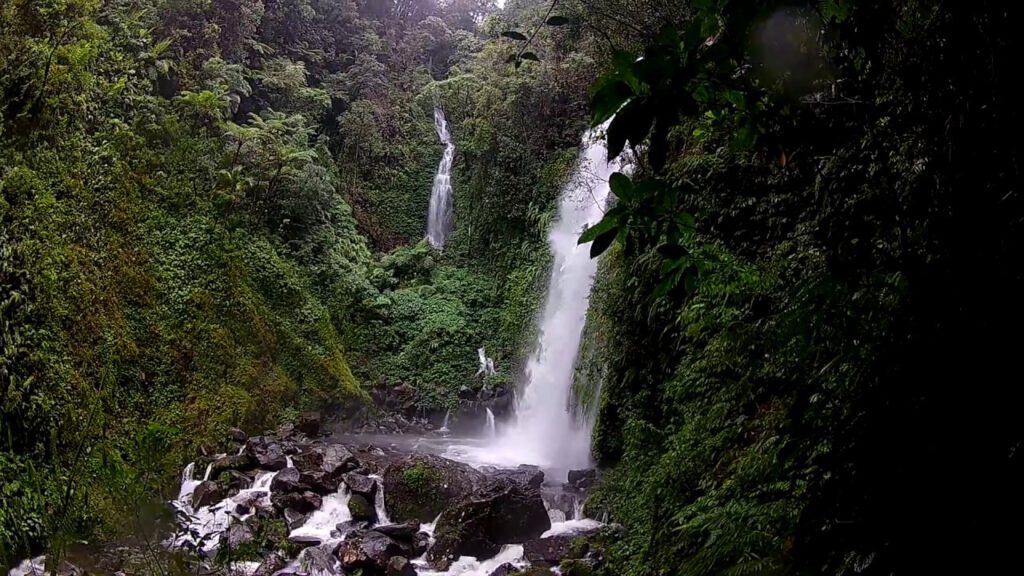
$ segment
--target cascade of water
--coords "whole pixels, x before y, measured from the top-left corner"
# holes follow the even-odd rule
[[[448,425],[449,421],[450,414],[450,410],[446,412],[441,428],[438,431],[442,433],[448,433],[449,431]]]
[[[436,107],[434,113],[436,130],[439,138],[444,147],[443,155],[435,175],[429,204],[427,238],[431,245],[438,250],[443,249],[452,228],[453,220],[453,192],[451,182],[451,170],[454,158],[455,148],[444,113],[440,108]]]
[[[492,438],[496,437],[496,426],[495,417],[493,413],[490,408],[486,408],[486,421],[484,433],[486,438]]]
[[[527,383],[517,402],[515,422],[507,428],[492,448],[502,454],[497,458],[510,462],[523,462],[560,470],[587,467],[590,463],[590,444],[592,425],[588,418],[578,418],[571,404],[571,388],[597,262],[590,258],[589,245],[576,245],[582,230],[602,219],[609,191],[608,177],[618,168],[617,162],[607,162],[607,150],[599,131],[590,131],[584,137],[578,172],[562,192],[557,219],[549,233],[549,243],[553,258],[546,299],[539,325],[538,341],[526,367]]]

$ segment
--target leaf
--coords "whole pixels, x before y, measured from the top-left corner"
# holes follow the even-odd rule
[[[517,62],[519,58],[518,54],[514,53],[509,55],[506,59],[506,63],[510,63]]]
[[[654,117],[648,98],[634,98],[627,103],[615,116],[608,129],[608,159],[611,160],[620,155],[627,141],[635,147],[642,142],[650,130]]]
[[[628,201],[635,199],[633,183],[629,177],[620,172],[614,172],[609,179],[609,185],[612,192],[620,199]]]
[[[550,26],[562,26],[570,23],[572,21],[570,19],[564,16],[555,15],[548,18],[545,23]]]
[[[677,261],[685,257],[689,254],[685,247],[677,244],[663,244],[657,247],[657,251],[660,255],[669,260]]]
[[[746,123],[736,131],[733,141],[734,146],[739,149],[747,149],[753,146],[756,140],[757,135],[754,127],[751,123]]]
[[[500,33],[501,36],[512,39],[522,41],[526,41],[527,37],[523,34],[517,31],[511,30]]]
[[[539,57],[533,52],[526,51],[528,52],[523,52],[520,56],[522,60],[528,60],[538,62],[540,61]]]
[[[614,216],[606,215],[602,220],[586,229],[581,235],[577,244],[584,244],[595,240],[600,235],[610,231],[614,231],[618,226],[618,218]]]
[[[592,116],[591,120],[593,127],[602,124],[617,112],[631,98],[635,95],[633,89],[624,81],[616,79],[606,79],[593,94],[591,101]]]
[[[606,251],[615,239],[618,234],[618,230],[613,229],[598,235],[591,245],[590,254],[591,258],[596,258]]]

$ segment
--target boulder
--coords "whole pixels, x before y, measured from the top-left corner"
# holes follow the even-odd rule
[[[550,528],[551,523],[539,491],[528,486],[513,482],[500,482],[489,485],[484,489],[465,498],[443,512],[436,523],[435,542],[428,551],[428,558],[434,566],[445,571],[459,556],[471,556],[488,559],[498,553],[502,545],[522,542],[538,537]]]
[[[430,454],[417,454],[404,457],[387,465],[383,472],[384,498],[389,517],[396,522],[415,520],[420,523],[432,522],[443,511],[451,505],[467,496],[485,484],[486,478],[483,474],[467,465]]]
[[[505,563],[490,572],[489,576],[513,576],[519,574],[519,569],[510,563]]]
[[[245,432],[238,428],[230,428],[227,433],[227,438],[233,442],[241,444],[246,442],[248,437]]]
[[[215,461],[211,464],[210,473],[210,478],[218,478],[222,472],[229,470],[246,471],[254,470],[257,466],[257,460],[247,453],[237,455],[225,456]]]
[[[575,559],[561,561],[559,567],[559,573],[563,576],[593,576],[599,564],[596,560],[589,558]]]
[[[276,552],[272,552],[264,558],[252,576],[271,576],[284,568],[287,564],[287,562],[283,556]]]
[[[237,470],[227,470],[221,476],[220,481],[225,484],[228,490],[234,493],[248,488],[252,485],[253,479],[249,476]]]
[[[410,549],[381,533],[372,531],[357,531],[349,534],[337,549],[336,554],[343,570],[348,574],[358,570],[365,576],[386,576],[387,567],[390,560],[397,556],[408,556]]]
[[[306,520],[306,515],[290,508],[286,508],[283,513],[285,521],[289,530],[293,530],[301,526]]]
[[[303,535],[288,536],[288,542],[296,547],[305,549],[306,548],[314,547],[320,545],[322,542],[320,538],[313,536]]]
[[[545,477],[544,472],[537,466],[523,464],[514,469],[499,469],[495,468],[485,469],[483,471],[495,478],[505,481],[518,483],[536,489],[541,487]]]
[[[303,480],[323,493],[332,493],[336,491],[343,475],[348,472],[357,468],[359,464],[355,457],[348,449],[341,445],[333,444],[329,445],[313,445],[293,456],[293,465],[304,476]]]
[[[374,479],[364,475],[352,472],[344,474],[342,478],[343,482],[347,485],[353,494],[361,495],[371,502],[375,500],[377,489],[377,483]]]
[[[432,537],[428,532],[418,532],[415,536],[413,541],[414,553],[413,557],[421,557],[426,553],[431,543]]]
[[[416,571],[414,567],[407,558],[400,556],[393,556],[388,562],[385,572],[386,576],[416,576]]]
[[[300,575],[332,576],[340,574],[336,568],[334,559],[332,556],[333,552],[321,547],[308,547],[301,552],[298,558],[298,562],[300,567],[298,571]],[[281,573],[276,576],[292,576],[291,574]]]
[[[524,556],[532,565],[545,566],[556,566],[564,560],[581,558],[586,555],[590,547],[588,539],[600,531],[599,527],[591,530],[568,534],[562,534],[548,537],[529,540],[524,543]]]
[[[398,541],[405,542],[413,542],[416,536],[419,532],[419,524],[416,521],[375,527],[374,530]]]
[[[361,495],[357,494],[353,494],[348,501],[348,508],[353,520],[373,522],[376,521],[376,511],[374,506]]]
[[[270,488],[272,493],[286,494],[288,493],[303,492],[309,490],[309,486],[302,482],[300,472],[294,468],[285,468],[277,473],[271,482]]]
[[[322,504],[322,500],[319,495],[309,491],[299,493],[289,493],[285,494],[271,493],[271,501],[274,507],[279,510],[284,510],[290,508],[302,514],[308,514],[320,508]]]
[[[254,536],[251,528],[247,523],[239,522],[233,522],[221,538],[221,546],[229,550],[236,550],[254,541]]]
[[[580,470],[570,470],[568,473],[568,483],[574,487],[583,489],[591,486],[596,481],[597,473],[595,469],[584,469]]]
[[[225,491],[220,485],[212,481],[203,481],[193,490],[192,497],[192,508],[196,509],[210,505],[225,499]]]
[[[303,412],[300,416],[298,421],[295,426],[295,429],[300,432],[311,438],[316,437],[320,435],[321,419],[321,415],[317,412]]]

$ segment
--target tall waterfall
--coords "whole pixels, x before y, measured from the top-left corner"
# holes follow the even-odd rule
[[[444,153],[435,175],[429,205],[427,238],[431,245],[439,250],[443,249],[452,230],[453,218],[453,192],[451,182],[451,170],[454,158],[455,148],[444,113],[439,107],[435,107],[434,114],[436,131],[441,142],[444,146]]]
[[[578,172],[562,192],[557,219],[550,230],[548,239],[553,258],[546,299],[539,325],[538,342],[527,364],[527,383],[517,403],[516,420],[501,437],[497,447],[505,458],[559,470],[585,467],[591,463],[590,446],[592,423],[589,418],[578,418],[571,402],[572,383],[597,263],[589,254],[590,245],[576,245],[583,228],[598,222],[602,218],[609,191],[608,179],[617,168],[617,162],[609,163],[603,139],[597,131],[590,131],[584,137]]]

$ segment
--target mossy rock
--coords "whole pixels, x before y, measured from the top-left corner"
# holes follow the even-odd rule
[[[415,520],[421,523],[432,522],[444,510],[465,496],[473,492],[485,482],[486,478],[482,473],[466,465],[433,455],[422,454],[409,456],[388,465],[383,474],[385,506],[391,519],[396,522]]]
[[[564,576],[593,576],[594,572],[594,567],[592,562],[588,560],[578,559],[571,560],[565,560],[560,563],[559,567],[560,573]]]
[[[372,522],[376,520],[376,511],[374,507],[364,496],[357,494],[353,494],[348,501],[348,508],[353,520],[360,521],[364,520]]]

